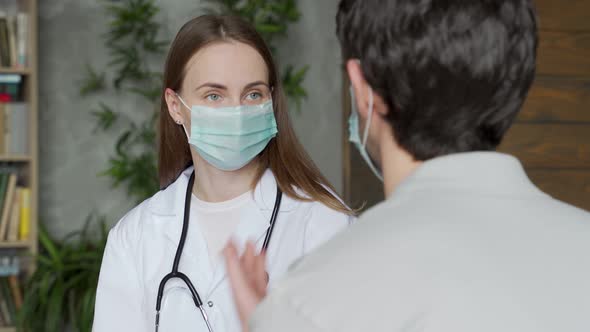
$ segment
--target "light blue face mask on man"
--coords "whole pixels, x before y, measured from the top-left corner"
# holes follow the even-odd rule
[[[191,121],[190,136],[185,128],[189,143],[193,146],[202,158],[218,169],[226,171],[232,171],[242,168],[263,151],[270,141],[278,132],[277,126],[274,114],[272,99],[259,105],[245,105],[230,107],[215,108],[196,105],[189,107],[181,97],[177,95],[183,105],[189,109],[191,114]]]
[[[368,114],[362,140],[359,133],[359,120],[357,106],[354,93],[352,86],[350,87],[351,103],[352,107],[349,119],[349,141],[355,145],[364,160],[376,177],[383,183],[383,177],[382,172],[378,169],[369,155],[366,148],[373,110],[374,106],[372,89],[369,86],[369,107]]]

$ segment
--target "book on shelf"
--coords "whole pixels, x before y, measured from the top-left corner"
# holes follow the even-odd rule
[[[2,311],[4,316],[3,319],[8,322],[8,326],[16,325],[16,319],[17,309],[14,297],[11,288],[9,278],[11,277],[0,277],[0,291],[2,300],[6,303],[5,305],[6,309]]]
[[[18,67],[25,67],[28,65],[27,58],[27,50],[29,31],[29,14],[22,12],[17,14],[16,21],[16,27],[17,31],[16,35],[17,55],[17,63],[16,63]]]
[[[10,59],[13,66],[18,63],[18,50],[16,41],[18,37],[17,36],[17,32],[16,27],[17,21],[16,16],[7,16],[7,29],[9,36]]]
[[[18,251],[14,249],[0,249],[0,327],[5,326],[10,326],[15,324],[15,314],[21,307],[23,303],[23,290],[19,279],[21,268],[22,260]]]
[[[9,298],[5,298],[3,294],[1,288],[0,291],[0,315],[2,316],[3,326],[3,327],[12,326],[12,323],[9,310],[8,303]]]
[[[27,56],[29,33],[29,15],[24,12],[16,12],[9,14],[3,10],[0,9],[0,66],[8,68],[24,68],[27,64],[28,61]]]
[[[6,126],[4,112],[5,104],[0,102],[0,155],[4,154],[6,153],[5,148],[5,137],[4,133],[6,132]]]
[[[5,12],[0,12],[0,65],[3,67],[10,67],[12,64],[10,57],[11,53],[10,48],[10,40],[8,24],[8,20],[7,16]]]
[[[21,187],[21,198],[19,228],[19,240],[28,240],[30,235],[31,215],[31,188]]]
[[[30,225],[31,193],[29,188],[17,186],[17,178],[16,173],[0,173],[0,242],[11,242],[24,241],[28,240],[30,232]]]
[[[0,101],[4,102],[19,101],[23,101],[23,93],[24,79],[23,75],[19,74],[5,74],[0,74]]]
[[[24,301],[22,291],[18,277],[19,276],[13,275],[8,277],[8,279],[12,296],[14,300],[17,311],[18,310],[22,307]]]
[[[0,277],[16,276],[20,274],[21,270],[21,258],[18,251],[15,249],[0,249]]]
[[[0,216],[0,241],[6,239],[6,233],[7,235],[9,217],[13,199],[14,199],[14,192],[16,188],[16,174],[13,173],[4,175],[8,177],[6,188],[4,192],[4,200],[1,204],[2,210]]]
[[[18,102],[16,103],[0,103],[0,132],[0,154],[15,155],[26,155],[28,152],[29,139],[28,138],[28,106],[26,103]]]
[[[0,209],[2,209],[4,200],[6,195],[8,185],[8,181],[9,179],[8,175],[4,173],[0,173]],[[0,235],[1,235],[5,232],[4,228],[8,226],[6,225],[5,225],[1,222],[2,218],[2,214],[0,210]]]
[[[21,205],[22,189],[21,187],[16,187],[15,192],[14,190],[14,195],[10,209],[11,209],[8,224],[8,229],[6,237],[6,240],[10,242],[15,242],[19,240],[20,222]]]

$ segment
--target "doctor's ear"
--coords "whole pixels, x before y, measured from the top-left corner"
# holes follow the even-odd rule
[[[177,96],[176,92],[169,88],[166,88],[164,94],[165,99],[167,106],[168,111],[174,122],[178,124],[182,124],[185,123],[183,113],[181,109],[183,105],[180,101],[179,97]]]

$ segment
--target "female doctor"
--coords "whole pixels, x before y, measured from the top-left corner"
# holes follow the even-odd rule
[[[351,212],[333,192],[332,188],[307,155],[295,136],[288,114],[284,95],[270,51],[254,28],[239,18],[224,16],[201,16],[190,21],[181,28],[172,45],[166,61],[160,119],[159,152],[159,176],[162,190],[129,212],[110,232],[102,264],[97,292],[93,331],[97,332],[194,331],[236,332],[241,328],[220,252],[230,238],[243,251],[248,241],[254,242],[257,250],[266,249],[266,269],[270,285],[284,274],[290,264],[330,238],[351,223]]]

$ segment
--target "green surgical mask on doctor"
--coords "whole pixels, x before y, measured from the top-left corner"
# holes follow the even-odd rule
[[[182,104],[190,110],[191,118],[190,136],[185,127],[189,144],[193,146],[202,158],[215,167],[225,171],[233,171],[244,167],[258,155],[278,133],[278,129],[274,114],[272,100],[256,105],[245,105],[216,108],[194,105],[190,108],[178,94],[177,95]]]

